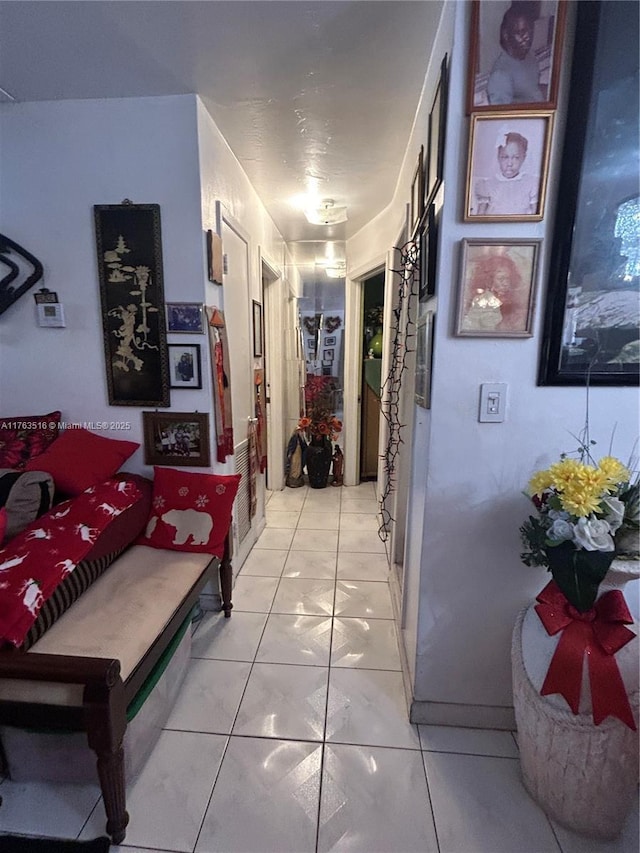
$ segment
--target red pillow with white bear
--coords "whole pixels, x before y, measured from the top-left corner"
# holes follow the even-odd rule
[[[231,522],[233,504],[241,478],[239,474],[222,475],[188,472],[154,466],[154,485],[151,511],[145,532],[138,539],[136,544],[171,550],[211,554],[222,559],[224,552],[224,544]]]

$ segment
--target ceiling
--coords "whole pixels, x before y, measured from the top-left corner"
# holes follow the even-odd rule
[[[147,96],[198,93],[287,241],[343,240],[352,235],[391,201],[409,137],[443,3],[439,0],[328,0],[324,2],[265,0],[180,0],[41,2],[0,2],[0,85],[6,92],[2,100],[26,101]],[[348,223],[341,225],[310,225],[290,200],[307,192],[348,207]]]

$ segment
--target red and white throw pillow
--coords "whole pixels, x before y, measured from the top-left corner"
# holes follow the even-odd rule
[[[30,459],[34,459],[41,454],[58,438],[61,412],[56,410],[48,414],[0,418],[0,468],[23,470]]]
[[[230,526],[233,504],[241,478],[239,474],[222,475],[188,472],[177,469],[154,467],[154,487],[151,512],[145,533],[138,538],[137,544],[164,549],[212,554],[222,559],[224,552],[224,543]]]
[[[100,533],[117,517],[141,498],[141,492],[133,482],[110,480],[87,490],[83,494],[59,504],[43,515],[14,537],[0,551],[0,640],[19,646],[35,621],[43,604],[52,594],[61,581],[74,571],[77,565],[91,550]]]

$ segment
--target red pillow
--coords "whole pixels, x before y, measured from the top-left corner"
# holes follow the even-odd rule
[[[188,472],[177,469],[155,467],[152,507],[145,533],[138,538],[137,544],[164,549],[212,554],[222,559],[224,551],[224,542],[230,526],[233,504],[241,478],[239,474],[222,475]]]
[[[59,427],[61,415],[61,411],[55,411],[45,415],[31,416],[20,416],[9,418],[0,418],[0,468],[9,468],[23,471],[28,460],[36,457],[46,450],[59,435]]]
[[[58,439],[43,453],[26,464],[26,470],[37,470],[52,474],[57,490],[72,497],[79,494],[91,486],[100,484],[115,474],[121,466],[140,446],[138,442],[118,440],[100,436],[83,429],[68,429],[63,431]]]

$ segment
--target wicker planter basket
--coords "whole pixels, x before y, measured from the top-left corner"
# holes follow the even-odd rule
[[[556,705],[564,700],[557,696],[542,697],[528,676],[523,655],[523,623],[532,606],[519,613],[513,633],[512,644],[513,691],[523,783],[530,794],[549,816],[574,832],[609,840],[620,833],[635,799],[638,780],[638,734],[615,718],[609,717],[596,727],[590,713],[575,714]],[[629,697],[635,720],[638,725],[639,692],[636,685]]]

